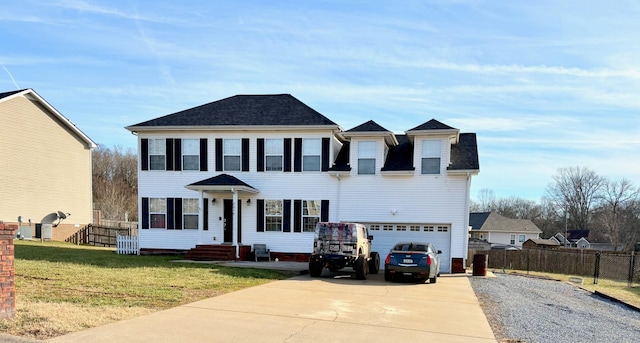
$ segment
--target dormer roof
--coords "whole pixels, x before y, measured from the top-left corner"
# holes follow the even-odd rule
[[[395,135],[390,131],[386,129],[372,120],[366,122],[344,132],[343,136],[348,139],[352,137],[382,137],[385,139],[385,143],[389,146],[394,146],[398,144],[398,141]]]
[[[455,143],[458,141],[459,129],[457,129],[442,123],[434,119],[428,121],[405,132],[411,139],[416,136],[450,136],[454,142],[451,143]]]

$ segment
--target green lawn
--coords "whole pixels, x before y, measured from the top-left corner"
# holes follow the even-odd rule
[[[43,339],[156,311],[289,277],[290,274],[275,271],[239,268],[228,268],[213,264],[193,264],[172,262],[177,256],[143,256],[117,255],[114,249],[100,248],[57,242],[15,241],[16,306],[17,313],[14,319],[0,321],[0,332]]]

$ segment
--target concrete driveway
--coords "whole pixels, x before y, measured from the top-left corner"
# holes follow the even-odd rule
[[[325,271],[320,279],[304,275],[223,295],[132,319],[118,322],[55,338],[47,342],[276,342],[384,342],[413,341],[462,342],[497,342],[465,274],[442,275],[435,284],[395,283],[385,282],[382,274],[370,275],[367,280],[355,280],[347,273],[330,273]]]

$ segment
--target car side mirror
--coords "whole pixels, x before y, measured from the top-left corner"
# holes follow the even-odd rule
[[[437,254],[442,254],[442,251],[441,250],[437,250]]]
[[[368,237],[367,237],[369,241],[372,241],[373,239],[373,235],[368,235]]]

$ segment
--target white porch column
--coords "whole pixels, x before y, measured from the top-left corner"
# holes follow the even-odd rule
[[[204,227],[204,191],[200,191],[199,193],[200,193],[198,209],[199,216],[198,217],[198,244],[202,244],[202,237],[204,233],[203,229]]]
[[[233,219],[232,234],[232,243],[233,245],[236,249],[236,259],[239,259],[239,248],[237,236],[238,224],[239,219],[238,216],[237,201],[238,203],[238,194],[237,190],[233,187],[231,189],[232,193],[233,191],[232,209],[233,213],[232,214]]]

